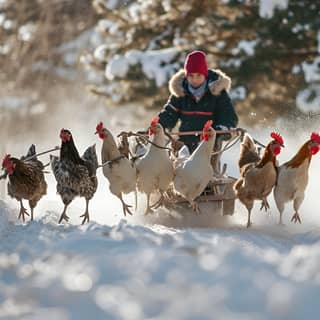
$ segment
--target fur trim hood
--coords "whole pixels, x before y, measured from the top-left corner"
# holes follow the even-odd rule
[[[229,91],[231,86],[231,79],[219,69],[213,69],[209,71],[209,76],[208,74],[209,84],[209,88],[213,96],[214,95],[218,95],[224,90]],[[185,73],[183,69],[182,69],[175,73],[172,77],[169,82],[169,90],[171,94],[177,97],[181,97],[185,96],[186,92],[185,81]]]

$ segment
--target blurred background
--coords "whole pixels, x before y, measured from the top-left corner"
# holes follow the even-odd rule
[[[207,53],[209,68],[220,68],[230,76],[233,82],[231,94],[243,122],[258,126],[262,122],[268,123],[282,117],[316,116],[320,109],[320,3],[312,0],[262,0],[258,1],[242,0],[210,0],[206,1],[162,0],[19,0],[0,0],[0,22],[1,112],[11,107],[16,111],[20,106],[28,109],[27,114],[50,112],[57,99],[64,99],[63,90],[82,99],[88,93],[103,98],[107,104],[117,105],[130,101],[147,108],[160,109],[168,96],[167,83],[172,74],[182,67],[185,55],[193,49],[202,49]]]

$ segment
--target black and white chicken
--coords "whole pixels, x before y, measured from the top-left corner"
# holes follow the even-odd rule
[[[98,183],[96,175],[96,171],[98,167],[97,154],[96,156],[95,144],[87,148],[82,157],[79,154],[70,131],[62,128],[60,134],[61,141],[60,158],[51,155],[51,165],[57,184],[57,192],[61,197],[64,204],[64,209],[59,220],[59,224],[63,220],[69,221],[69,218],[66,213],[68,205],[72,202],[74,198],[78,196],[86,198],[86,206],[85,213],[79,217],[83,217],[82,225],[89,220],[89,209],[88,211],[89,202],[93,197],[97,189]]]

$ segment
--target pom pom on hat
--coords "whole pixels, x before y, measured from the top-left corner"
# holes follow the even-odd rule
[[[198,73],[203,74],[207,79],[208,75],[208,70],[205,53],[201,51],[193,51],[187,55],[184,66],[185,76],[187,77],[189,74],[194,73]]]

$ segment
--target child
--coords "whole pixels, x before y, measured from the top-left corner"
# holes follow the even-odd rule
[[[219,70],[208,70],[205,53],[201,51],[193,51],[187,55],[184,66],[184,70],[178,71],[171,79],[169,83],[169,88],[171,95],[168,101],[159,115],[159,122],[163,127],[171,130],[180,118],[181,123],[179,129],[180,132],[187,131],[201,131],[205,123],[209,120],[213,120],[214,128],[218,130],[223,129],[235,128],[238,123],[238,118],[233,106],[230,98],[227,92],[230,88],[231,80],[224,73]],[[194,151],[200,140],[200,136],[190,135],[188,136],[180,136],[179,140],[183,142],[188,148],[190,153]]]

